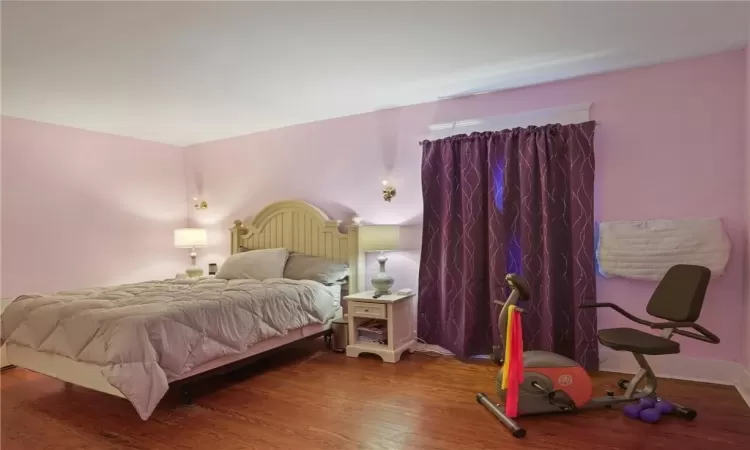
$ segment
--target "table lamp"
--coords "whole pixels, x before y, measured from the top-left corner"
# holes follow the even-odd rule
[[[205,229],[197,228],[182,228],[174,230],[174,246],[177,248],[191,248],[190,258],[191,256],[192,265],[186,269],[186,274],[190,277],[198,277],[203,275],[203,270],[196,265],[196,248],[205,246],[207,241],[207,233]]]
[[[377,259],[380,266],[379,271],[372,279],[371,282],[376,294],[385,295],[390,294],[394,281],[393,277],[387,274],[385,265],[388,259],[383,252],[399,249],[399,231],[400,227],[396,225],[364,225],[359,227],[359,248],[361,253],[379,251],[380,255]],[[364,277],[364,269],[358,272]]]

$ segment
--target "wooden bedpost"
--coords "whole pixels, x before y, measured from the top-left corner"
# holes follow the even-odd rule
[[[364,281],[364,271],[359,270],[364,267],[364,254],[361,254],[359,250],[359,224],[352,224],[348,226],[348,249],[349,255],[348,262],[349,270],[348,293],[353,294],[359,292],[363,289]]]
[[[238,252],[241,245],[241,237],[245,235],[249,232],[248,228],[244,226],[243,221],[238,219],[234,221],[234,226],[230,229],[231,233],[231,243],[230,254],[234,254]]]

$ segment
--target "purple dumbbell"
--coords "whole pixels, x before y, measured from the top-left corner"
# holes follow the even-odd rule
[[[639,418],[644,422],[652,424],[658,422],[660,419],[662,414],[658,408],[648,408],[641,410],[639,414]]]
[[[657,423],[660,419],[662,415],[670,414],[675,410],[674,405],[666,401],[660,400],[654,404],[653,408],[648,408],[641,410],[639,414],[639,418],[643,421],[650,424]]]
[[[654,408],[656,403],[654,399],[650,397],[644,397],[636,404],[632,404],[626,405],[623,409],[623,414],[632,419],[639,419],[641,411],[648,409]]]
[[[673,404],[667,401],[663,400],[658,400],[654,406],[662,415],[666,415],[671,414],[674,412],[675,408]]]

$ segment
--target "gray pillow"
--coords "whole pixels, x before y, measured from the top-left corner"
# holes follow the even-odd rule
[[[284,274],[284,269],[289,254],[287,250],[283,248],[274,249],[252,250],[239,253],[231,256],[222,264],[220,269],[215,278],[230,280],[235,279],[251,279],[264,280],[268,278],[283,278]]]
[[[284,272],[284,278],[296,280],[313,280],[328,285],[340,283],[347,277],[349,272],[348,265],[331,261],[324,258],[311,256],[298,253],[292,253],[287,260]]]

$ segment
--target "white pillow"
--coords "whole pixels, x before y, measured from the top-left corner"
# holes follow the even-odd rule
[[[215,278],[230,280],[235,279],[251,279],[264,280],[268,278],[283,278],[283,273],[289,254],[287,250],[283,248],[255,250],[240,253],[230,256],[222,265]]]
[[[288,258],[284,272],[284,278],[296,280],[302,280],[307,279],[317,281],[323,284],[329,285],[339,283],[340,285],[349,274],[347,265],[328,260],[324,258],[295,253],[291,253]]]

